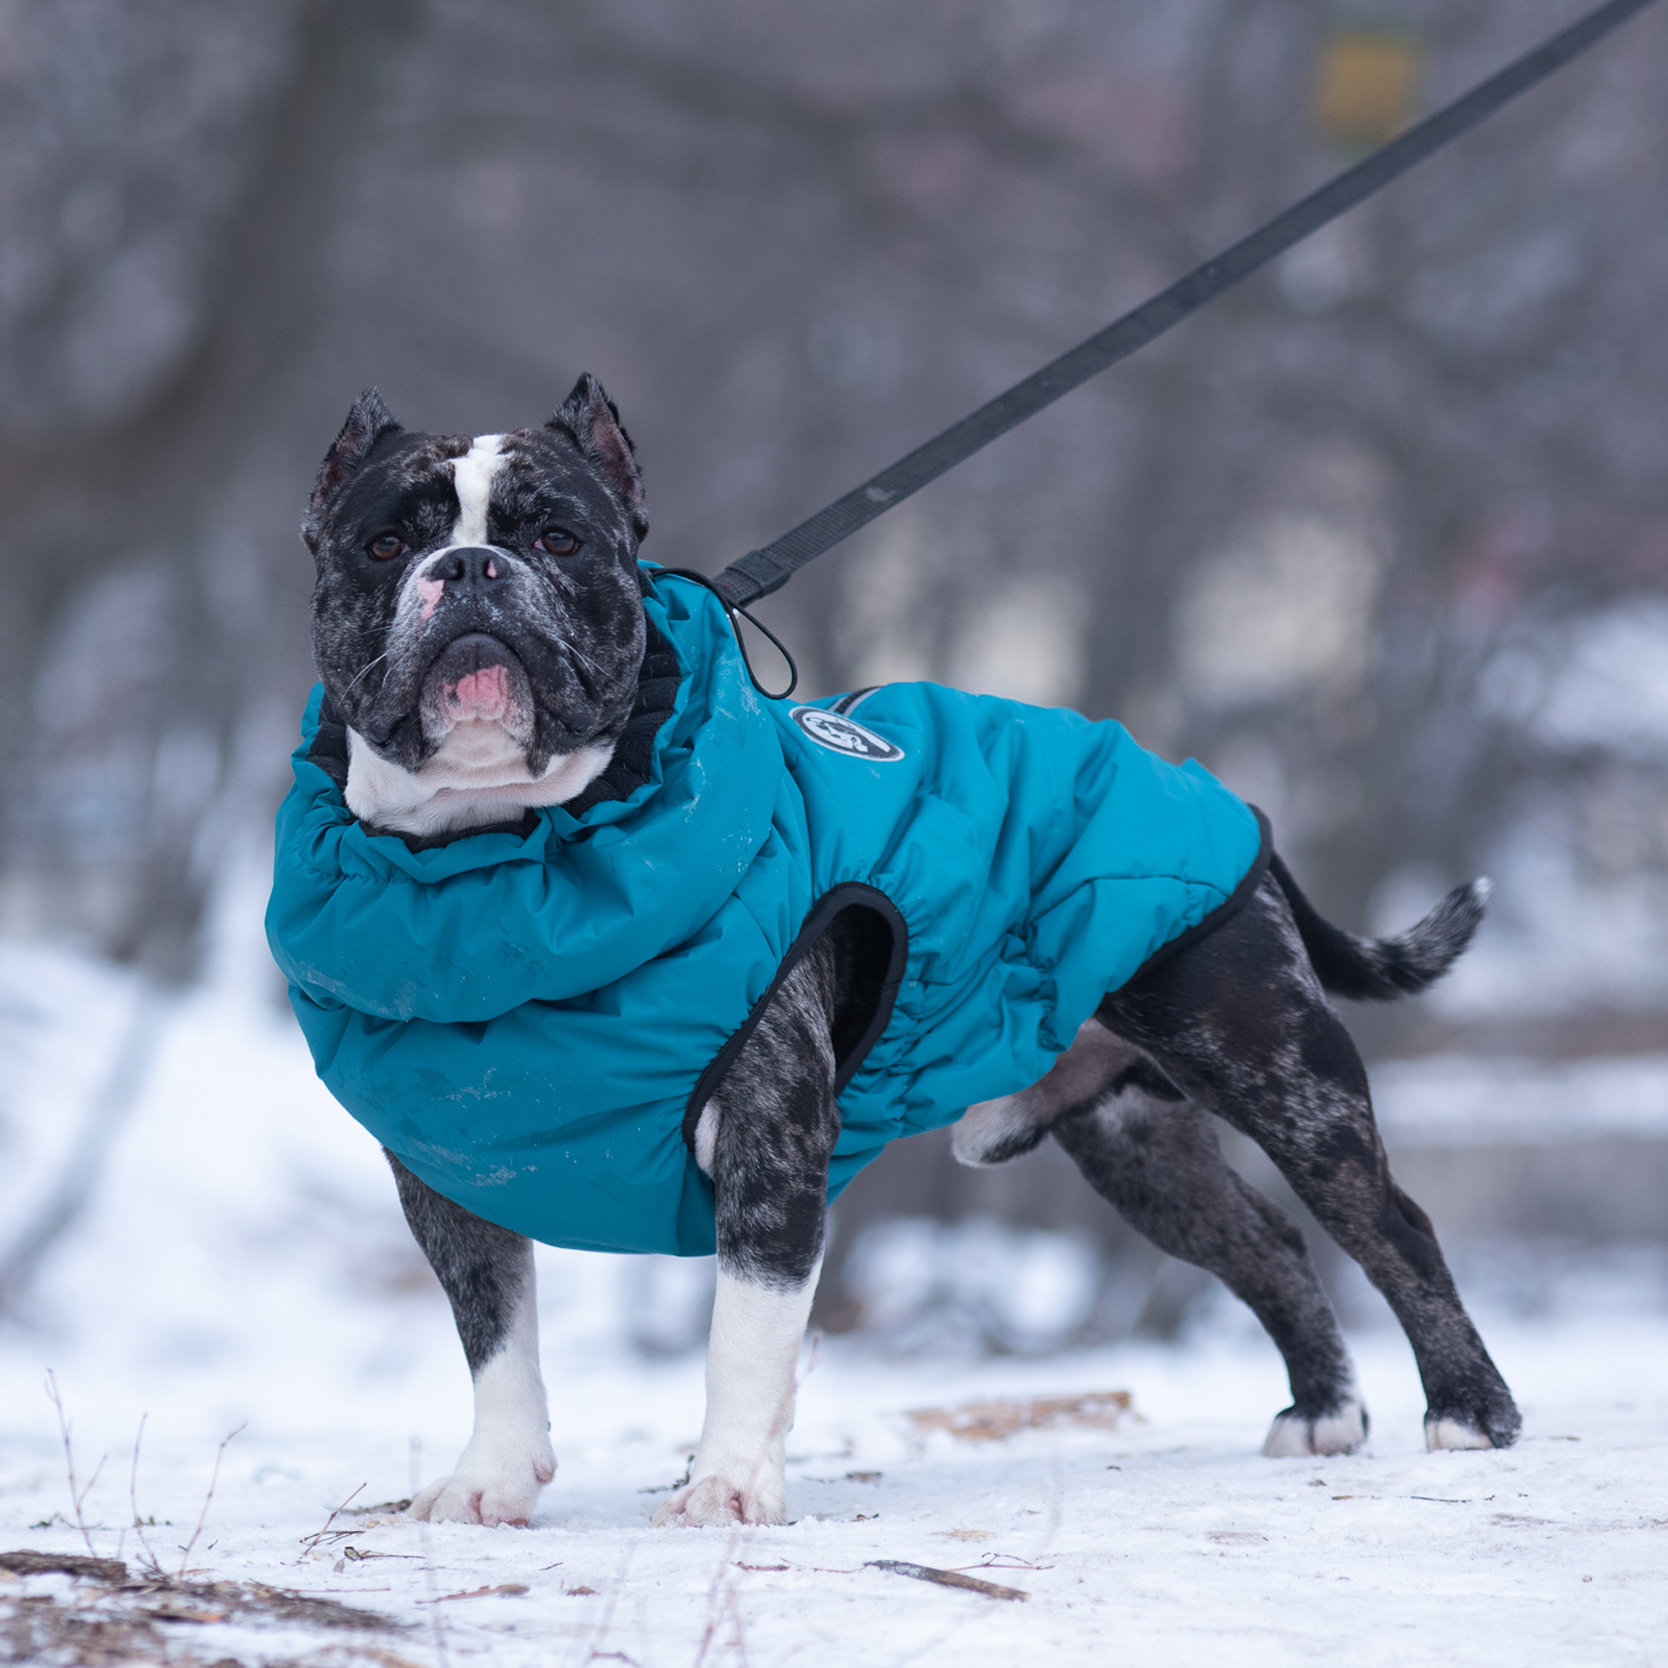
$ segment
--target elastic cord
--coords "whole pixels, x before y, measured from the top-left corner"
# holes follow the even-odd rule
[[[731,600],[708,576],[693,570],[667,568],[655,569],[656,574],[682,578],[697,584],[716,597],[724,608],[728,618],[751,683],[757,692],[766,699],[779,700],[792,696],[798,685],[798,670],[794,658],[782,640],[744,606]],[[772,643],[786,663],[790,676],[787,686],[781,691],[770,691],[760,683],[755,672],[743,637],[736,620],[737,614],[745,619]]]

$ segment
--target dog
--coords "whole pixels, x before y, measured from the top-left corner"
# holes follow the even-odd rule
[[[532,1248],[522,1196],[586,1150],[521,1130],[509,1067],[476,1059],[495,1015],[531,1025],[561,1012],[616,1076],[676,1071],[682,1006],[707,1000],[706,979],[664,982],[654,1025],[597,1003],[583,956],[517,984],[539,921],[570,904],[537,855],[548,839],[599,874],[597,907],[618,910],[624,931],[660,934],[659,969],[713,938],[701,913],[671,921],[711,867],[677,842],[640,847],[627,811],[668,786],[656,737],[713,734],[706,794],[752,792],[746,750],[724,755],[726,713],[768,714],[729,666],[728,619],[698,586],[644,566],[645,493],[633,446],[602,386],[586,375],[544,427],[472,438],[404,430],[372,390],[358,400],[320,469],[302,533],[316,563],[312,638],[323,691],[297,765],[299,800],[282,814],[270,934],[325,1080],[384,1141],[407,1222],[450,1300],[475,1390],[475,1428],[452,1473],[423,1487],[410,1508],[418,1519],[525,1525],[556,1467],[538,1355]],[[1119,976],[1090,990],[1068,1035],[1038,1029],[1031,1075],[967,1108],[952,1132],[955,1157],[972,1166],[1002,1164],[1052,1136],[1099,1194],[1163,1250],[1214,1273],[1253,1310],[1285,1358],[1293,1401],[1275,1416],[1263,1452],[1275,1456],[1349,1453],[1366,1440],[1368,1420],[1349,1355],[1299,1230],[1223,1161],[1211,1115],[1252,1138],[1387,1299],[1409,1337],[1427,1395],[1430,1448],[1502,1448],[1519,1434],[1519,1411],[1460,1300],[1428,1217],[1392,1181],[1357,1050],[1326,996],[1379,1000],[1425,989],[1463,952],[1484,913],[1486,883],[1458,888],[1403,936],[1364,940],[1322,920],[1244,809],[1201,771],[1141,758],[1165,775],[1164,794],[1219,794],[1237,855],[1212,908],[1189,904]],[[822,1254],[826,1200],[861,1098],[849,1061],[903,1021],[899,915],[881,888],[856,883],[787,922],[723,1049],[686,1064],[693,1090],[682,1134],[700,1181],[674,1201],[705,1219],[718,1262],[705,1424],[689,1478],[653,1515],[657,1526],[785,1522],[784,1439],[792,1417],[794,1374]],[[793,710],[812,767],[839,781],[891,784],[906,732],[876,716],[914,699],[973,714],[986,753],[1008,746],[1000,706],[920,685]],[[440,1106],[448,1136],[385,1104],[391,1060],[421,1045],[424,1107]],[[1118,728],[1013,707],[1016,730],[1057,722],[1098,748]],[[354,970],[412,955],[387,997],[357,999]],[[614,896],[650,869],[671,876],[653,911]],[[583,910],[548,931],[551,958],[590,942]],[[696,723],[703,654],[730,677]],[[325,867],[336,864],[304,909],[282,898]],[[465,901],[453,916],[435,915],[442,879]],[[542,1236],[598,1244],[593,1230],[561,1226]],[[608,1183],[623,1221],[635,1208],[627,1187]],[[674,605],[685,636],[667,643]]]

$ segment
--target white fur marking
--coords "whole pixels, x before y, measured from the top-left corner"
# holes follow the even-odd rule
[[[530,1520],[540,1489],[554,1477],[556,1462],[549,1438],[548,1404],[539,1366],[537,1316],[530,1265],[527,1284],[518,1300],[503,1347],[474,1377],[474,1431],[451,1476],[426,1486],[411,1503],[410,1515],[421,1520],[524,1525]]]
[[[796,1366],[821,1260],[804,1286],[786,1291],[752,1284],[719,1268],[706,1372],[708,1407],[689,1483],[675,1493],[655,1512],[654,1525],[708,1526],[739,1523],[783,1523],[785,1519],[784,1439],[792,1424]]]
[[[1312,1420],[1290,1413],[1279,1414],[1272,1423],[1261,1452],[1268,1457],[1299,1457],[1342,1454],[1355,1451],[1365,1440],[1367,1432],[1363,1405],[1358,1395],[1352,1393],[1341,1408],[1332,1415]]]
[[[1001,1150],[1030,1127],[1032,1120],[1027,1114],[1021,1095],[1014,1095],[976,1104],[968,1109],[951,1129],[952,1155],[958,1163],[971,1167],[988,1167],[993,1163],[988,1155]]]
[[[473,438],[470,450],[453,461],[454,480],[459,506],[459,516],[450,541],[453,546],[478,546],[488,544],[487,523],[492,481],[504,460],[500,447],[502,434],[490,434]]]
[[[696,1126],[694,1145],[694,1153],[699,1168],[710,1178],[713,1169],[719,1114],[717,1101],[709,1099],[703,1108]]]
[[[1487,1435],[1455,1420],[1443,1419],[1426,1419],[1425,1428],[1427,1449],[1431,1451],[1448,1450],[1489,1450],[1495,1446]]]
[[[591,745],[551,759],[541,777],[529,777],[525,755],[499,723],[470,720],[454,726],[434,756],[415,773],[380,757],[358,733],[349,729],[349,768],[344,798],[355,816],[376,827],[420,836],[517,819],[526,808],[560,804],[582,792],[606,768],[613,755],[613,744]]]

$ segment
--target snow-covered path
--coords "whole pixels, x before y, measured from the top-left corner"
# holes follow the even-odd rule
[[[1376,1431],[1367,1455],[1320,1461],[1266,1461],[1254,1449],[1280,1393],[1276,1366],[1263,1350],[1125,1348],[1028,1363],[896,1367],[830,1348],[807,1379],[791,1451],[793,1525],[740,1532],[649,1530],[650,1489],[673,1478],[700,1414],[698,1366],[594,1368],[557,1386],[559,1474],[530,1530],[422,1527],[388,1511],[336,1519],[350,1534],[303,1550],[335,1505],[362,1483],[355,1506],[409,1493],[408,1397],[345,1396],[334,1428],[309,1431],[263,1416],[232,1443],[193,1563],[215,1575],[324,1593],[407,1624],[383,1637],[267,1627],[174,1624],[198,1658],[357,1660],[367,1647],[420,1663],[482,1655],[510,1665],[624,1660],[651,1668],[707,1662],[868,1664],[1181,1663],[1606,1664],[1668,1661],[1668,1328],[1657,1325],[1496,1334],[1497,1354],[1526,1402],[1526,1439],[1510,1453],[1426,1455],[1418,1445],[1419,1400],[1405,1347],[1384,1334],[1358,1341]],[[1144,1418],[1113,1431],[1037,1431],[978,1446],[915,1438],[904,1409],[994,1394],[1022,1396],[1127,1386]],[[45,1401],[7,1408],[8,1455],[0,1479],[0,1546],[80,1549],[71,1529],[30,1527],[68,1506],[62,1458]],[[202,1504],[214,1444],[180,1436],[163,1407],[152,1412],[137,1494],[163,1562],[175,1561]],[[863,1566],[878,1558],[955,1568],[991,1563],[990,1579],[1031,1593],[1023,1605],[949,1590]],[[86,1503],[98,1552],[111,1554],[127,1512],[129,1434]],[[76,1437],[85,1475],[122,1398],[106,1384]],[[428,1455],[447,1460],[463,1431],[425,1430]],[[67,1592],[66,1577],[36,1577],[21,1590]],[[526,1592],[448,1598],[512,1583]]]
[[[1478,1323],[1525,1409],[1525,1440],[1508,1453],[1423,1453],[1417,1376],[1399,1334],[1369,1330],[1354,1340],[1375,1428],[1367,1454],[1323,1461],[1264,1461],[1256,1450],[1285,1389],[1274,1349],[1236,1312],[1206,1315],[1185,1347],[1134,1345],[1027,1360],[883,1359],[847,1341],[828,1345],[805,1377],[789,1466],[791,1527],[740,1532],[649,1530],[655,1494],[680,1473],[702,1417],[699,1356],[645,1362],[628,1346],[623,1316],[655,1301],[640,1261],[541,1251],[541,1322],[561,1469],[529,1531],[420,1526],[374,1506],[411,1493],[413,1436],[425,1479],[451,1463],[469,1430],[468,1383],[445,1304],[410,1244],[376,1148],[318,1088],[292,1026],[257,1001],[205,995],[173,1012],[143,1097],[116,1138],[88,1214],[45,1271],[25,1324],[0,1329],[0,1548],[76,1552],[62,1451],[41,1380],[56,1369],[83,1481],[108,1456],[85,1507],[96,1552],[140,1562],[128,1484],[135,1429],[149,1414],[134,1494],[158,1559],[176,1569],[202,1507],[217,1443],[239,1423],[190,1564],[207,1579],[299,1589],[389,1617],[389,1630],[343,1631],[244,1618],[147,1621],[139,1660],[173,1663],[446,1664],[831,1665],[1187,1664],[1668,1664],[1668,1315],[1652,1282],[1597,1288],[1537,1325],[1478,1310]],[[12,1000],[65,1019],[32,1057],[14,1050],[7,1089],[35,1109],[0,1165],[0,1215],[15,1221],[77,1118],[121,1027],[123,989],[37,955],[0,969]],[[1110,1429],[1035,1430],[981,1446],[916,1435],[908,1409],[1114,1389],[1130,1391],[1140,1418]],[[942,1568],[973,1565],[1032,1596],[1014,1604],[866,1567],[885,1558]],[[91,1595],[62,1574],[10,1578],[0,1563],[0,1661],[25,1597]],[[128,1593],[90,1606],[218,1615],[221,1601]],[[354,1508],[306,1547],[350,1493]]]

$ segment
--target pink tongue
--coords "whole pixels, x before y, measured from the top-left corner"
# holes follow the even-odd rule
[[[501,721],[508,714],[511,704],[507,672],[504,666],[492,666],[461,678],[449,693],[448,700],[454,715],[459,719],[475,718]]]

